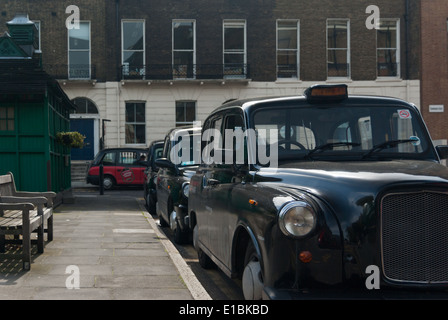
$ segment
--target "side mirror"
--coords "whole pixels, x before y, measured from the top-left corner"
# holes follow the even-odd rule
[[[155,160],[155,165],[158,167],[163,168],[174,169],[175,167],[175,165],[170,161],[166,158],[160,158]]]
[[[448,159],[448,146],[446,145],[440,145],[435,147],[439,156],[441,160],[446,159]]]

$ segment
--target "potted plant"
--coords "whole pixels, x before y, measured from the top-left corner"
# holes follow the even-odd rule
[[[57,133],[56,137],[58,142],[63,145],[72,148],[83,148],[85,136],[78,132],[74,131],[75,132],[61,132]]]

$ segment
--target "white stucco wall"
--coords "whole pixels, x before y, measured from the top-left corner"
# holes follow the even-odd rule
[[[90,99],[96,104],[99,114],[98,126],[103,118],[111,121],[106,123],[106,147],[116,147],[125,146],[125,102],[130,101],[146,102],[146,146],[154,140],[163,139],[167,131],[175,126],[175,101],[186,100],[196,101],[196,117],[197,121],[203,121],[211,111],[227,100],[265,96],[291,95],[302,94],[305,89],[311,85],[318,84],[340,83],[336,81],[314,82],[297,81],[257,82],[199,82],[194,81],[184,82],[180,81],[153,83],[142,81],[138,82],[111,82],[103,83],[81,82],[67,82],[61,86],[71,99],[78,97],[86,97]],[[399,98],[413,103],[420,107],[420,80],[400,80],[393,79],[391,80],[363,81],[355,81],[345,82],[349,87],[349,94],[362,94],[388,96]],[[90,115],[94,118],[98,116]]]

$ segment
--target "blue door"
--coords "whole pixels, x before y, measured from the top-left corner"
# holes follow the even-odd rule
[[[70,131],[76,131],[80,133],[86,137],[84,141],[86,143],[82,149],[72,148],[71,153],[71,160],[92,160],[94,157],[94,119],[70,119]]]

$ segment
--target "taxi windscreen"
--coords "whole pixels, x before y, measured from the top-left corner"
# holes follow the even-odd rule
[[[292,158],[315,159],[324,157],[329,158],[343,158],[347,157],[361,159],[385,157],[392,158],[421,158],[429,148],[428,138],[422,125],[414,111],[403,106],[392,107],[388,106],[318,106],[314,105],[309,107],[286,107],[260,108],[253,114],[252,121],[257,137],[257,145],[265,144],[270,148],[277,147],[279,160]]]

